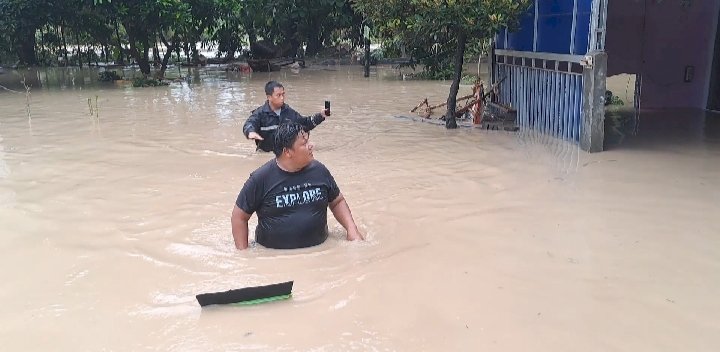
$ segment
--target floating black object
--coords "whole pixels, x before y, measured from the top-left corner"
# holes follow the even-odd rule
[[[204,306],[216,304],[241,304],[246,305],[255,304],[290,298],[293,284],[293,280],[282,283],[237,289],[221,292],[200,294],[196,296],[200,306]]]

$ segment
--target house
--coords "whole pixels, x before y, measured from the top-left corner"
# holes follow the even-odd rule
[[[520,28],[514,32],[505,30],[498,34],[491,58],[490,73],[493,83],[506,78],[499,90],[499,102],[517,109],[518,125],[578,143],[586,151],[595,152],[604,150],[604,108],[607,78],[617,74],[630,74],[636,77],[632,90],[637,113],[652,109],[679,108],[701,110],[720,110],[720,32],[717,27],[720,17],[720,0],[536,0],[533,6],[521,20]]]

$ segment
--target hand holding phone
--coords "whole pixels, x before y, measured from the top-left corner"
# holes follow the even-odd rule
[[[324,108],[327,115],[329,116],[331,115],[330,108],[330,102],[331,101],[327,100],[325,102]]]

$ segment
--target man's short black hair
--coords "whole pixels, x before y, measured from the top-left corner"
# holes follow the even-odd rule
[[[280,88],[284,88],[284,86],[280,83],[276,81],[270,81],[266,83],[265,88],[265,92],[268,96],[272,95],[275,89],[275,88],[279,87]]]
[[[280,156],[285,148],[292,149],[292,148],[300,133],[304,131],[304,127],[300,124],[296,122],[289,122],[284,122],[278,126],[274,136],[274,142],[273,153],[278,157]]]

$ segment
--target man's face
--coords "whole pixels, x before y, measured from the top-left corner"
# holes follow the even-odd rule
[[[294,163],[299,167],[304,167],[308,165],[314,158],[313,151],[314,147],[313,143],[309,141],[309,135],[306,131],[301,131],[298,135],[298,137],[295,141],[291,150],[288,151]]]
[[[279,109],[283,106],[285,97],[285,93],[284,88],[280,87],[275,87],[273,92],[272,95],[268,95],[267,97],[270,105],[273,110]]]

